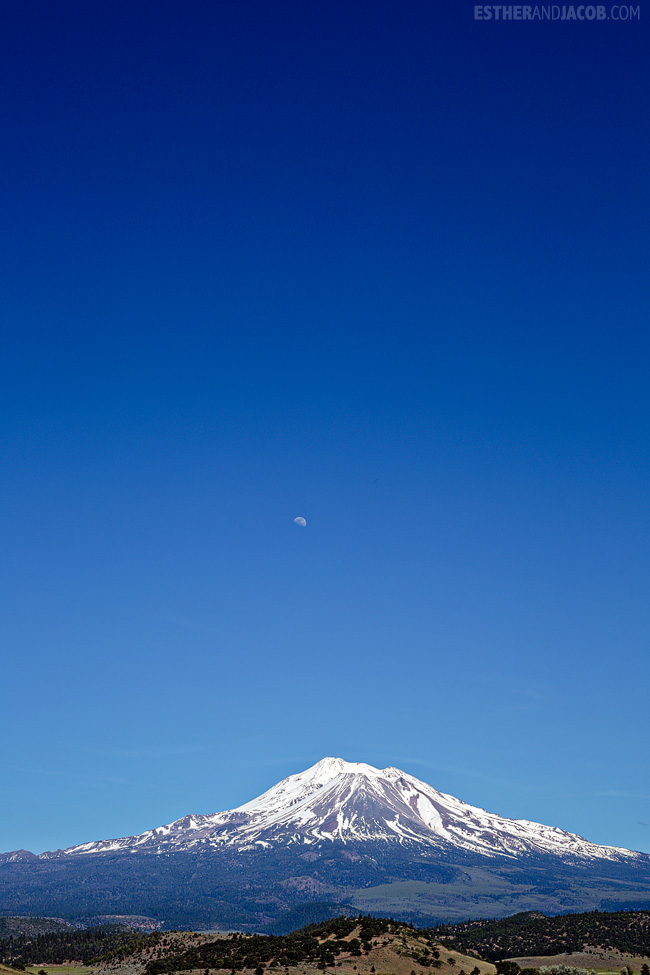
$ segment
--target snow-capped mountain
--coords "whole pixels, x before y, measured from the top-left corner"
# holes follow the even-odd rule
[[[424,924],[473,917],[499,917],[518,911],[539,910],[550,913],[595,909],[650,908],[650,855],[598,845],[560,829],[492,814],[439,791],[396,768],[381,769],[329,757],[275,785],[264,794],[236,808],[210,815],[191,815],[140,835],[84,844],[36,856],[24,850],[0,855],[0,911],[7,914],[74,918],[140,914],[170,926],[226,927],[256,930],[271,922],[301,924],[345,911],[381,913]]]
[[[138,836],[82,844],[63,851],[57,855],[78,856],[107,853],[145,851],[157,853],[207,848],[239,850],[270,849],[278,846],[313,847],[337,841],[347,844],[371,841],[452,853],[456,851],[492,858],[554,855],[566,862],[615,861],[644,856],[616,847],[597,845],[564,830],[524,820],[508,819],[475,807],[442,792],[394,767],[380,770],[364,763],[347,762],[340,758],[325,758],[305,771],[286,778],[258,797],[236,808],[211,815],[191,815]]]

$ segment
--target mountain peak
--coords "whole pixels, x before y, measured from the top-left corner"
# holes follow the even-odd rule
[[[320,775],[330,775],[333,777],[338,774],[361,774],[373,777],[383,775],[388,769],[380,770],[368,764],[360,762],[351,762],[339,757],[325,757],[303,772],[299,774],[304,776],[313,773]]]
[[[74,855],[135,850],[168,851],[204,848],[269,849],[279,846],[318,846],[328,843],[393,843],[450,856],[461,853],[489,857],[557,856],[567,861],[614,860],[640,856],[622,849],[596,845],[566,831],[525,820],[508,819],[473,806],[442,792],[393,766],[381,770],[362,762],[349,762],[339,757],[325,757],[309,768],[285,778],[259,796],[231,810],[206,816],[193,815],[137,836],[86,844],[64,851]]]
[[[223,910],[244,911],[247,925],[254,909],[260,925],[268,916],[269,904],[292,906],[315,898],[359,897],[354,906],[366,911],[406,904],[401,886],[395,897],[385,890],[394,882],[419,881],[407,904],[420,917],[423,902],[438,916],[467,916],[468,904],[482,904],[489,917],[502,902],[554,911],[594,906],[594,890],[608,898],[624,889],[627,904],[636,903],[648,888],[650,856],[612,847],[599,846],[560,829],[524,820],[508,819],[467,804],[394,767],[382,768],[329,756],[306,769],[284,779],[256,798],[234,809],[207,815],[191,815],[139,835],[89,843],[32,857],[23,851],[0,855],[0,892],[23,913],[34,913],[34,892],[43,914],[56,913],[53,904],[70,895],[77,904],[80,891],[89,890],[106,913],[129,913],[144,895],[162,918],[176,900],[185,904],[177,918],[185,924],[188,911],[201,911],[201,923],[210,917],[222,924]],[[364,900],[367,887],[373,887],[384,900]],[[419,882],[427,884],[424,897]]]
[[[346,774],[365,775],[369,777],[376,777],[384,775],[389,769],[380,770],[368,764],[360,762],[350,762],[340,757],[325,757],[303,772],[297,774],[303,777],[312,776],[319,778],[330,779],[340,774]]]

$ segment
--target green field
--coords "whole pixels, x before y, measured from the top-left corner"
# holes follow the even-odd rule
[[[38,972],[43,971],[47,972],[47,975],[76,975],[86,975],[93,970],[87,966],[74,964],[66,965],[25,966],[25,972],[31,975],[38,975]]]

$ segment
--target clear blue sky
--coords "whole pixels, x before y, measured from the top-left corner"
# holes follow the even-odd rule
[[[574,830],[592,840],[650,851],[650,516],[647,22],[476,23],[470,2],[301,2],[25,3],[5,7],[0,45],[2,149],[2,537],[0,849],[46,849],[142,831],[190,812],[207,813],[234,806],[326,755],[399,767],[477,806]]]

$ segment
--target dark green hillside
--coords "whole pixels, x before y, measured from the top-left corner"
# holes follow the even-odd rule
[[[522,913],[500,920],[480,920],[457,924],[439,926],[434,929],[435,936],[462,952],[473,951],[482,958],[491,961],[512,957],[547,956],[581,951],[586,946],[615,950],[625,954],[645,956],[650,955],[650,911],[622,911],[607,913],[594,911],[586,913],[572,914],[550,917],[534,912]]]
[[[333,902],[322,902],[316,901],[300,904],[284,912],[272,922],[261,927],[259,933],[278,935],[285,935],[312,924],[317,924],[331,919],[335,919],[347,916],[358,916],[358,912],[351,908],[345,908],[341,904]]]
[[[53,931],[69,930],[74,926],[69,922],[57,918],[13,916],[0,917],[0,940],[11,937],[25,935],[33,937]]]
[[[49,932],[34,936],[25,935],[0,939],[0,962],[7,965],[60,964],[72,961],[88,964],[97,957],[111,954],[116,957],[129,953],[144,941],[146,936],[136,933],[131,929],[119,927],[107,928],[96,927],[81,930],[69,929],[63,931]]]

